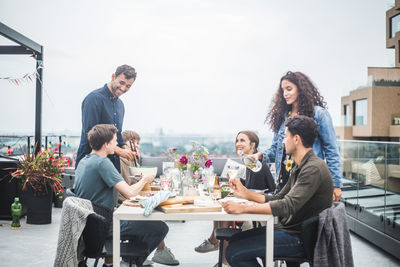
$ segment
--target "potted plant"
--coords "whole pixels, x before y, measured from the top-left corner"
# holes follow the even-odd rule
[[[27,206],[27,223],[32,224],[47,224],[51,223],[51,216],[53,192],[58,195],[63,191],[61,183],[62,179],[61,175],[68,163],[68,159],[56,156],[53,150],[42,150],[37,154],[30,153],[28,148],[27,153],[20,157],[17,170],[11,173],[12,179],[20,179],[22,187],[22,192],[21,196]]]

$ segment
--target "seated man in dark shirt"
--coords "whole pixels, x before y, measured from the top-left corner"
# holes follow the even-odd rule
[[[333,184],[330,172],[325,162],[314,154],[312,147],[318,132],[314,119],[306,116],[299,115],[288,119],[285,124],[287,128],[284,141],[286,151],[297,164],[290,172],[289,179],[287,183],[277,195],[263,195],[252,192],[245,188],[239,180],[231,179],[230,184],[234,191],[236,196],[256,202],[244,204],[229,201],[222,205],[227,213],[260,213],[271,214],[278,217],[279,221],[274,230],[274,255],[281,256],[304,256],[304,249],[299,237],[302,222],[309,218],[316,216],[323,210],[332,205]],[[226,251],[226,259],[232,267],[243,266],[259,266],[256,257],[265,257],[266,243],[265,227],[242,232],[232,237],[231,241]]]
[[[107,156],[109,154],[113,154],[117,143],[117,128],[109,124],[97,124],[88,133],[88,139],[93,151],[81,160],[75,172],[75,183],[74,187],[77,196],[86,199],[90,200],[94,203],[101,205],[113,210],[114,205],[113,188],[114,188],[127,198],[135,196],[140,192],[144,185],[154,179],[154,175],[145,176],[137,183],[132,185],[128,185]],[[138,237],[146,243],[149,249],[149,253],[155,249],[165,237],[168,231],[168,227],[164,222],[158,221],[121,221],[120,231],[121,235]],[[105,258],[105,266],[111,266],[112,258]],[[109,230],[112,235],[112,225]]]

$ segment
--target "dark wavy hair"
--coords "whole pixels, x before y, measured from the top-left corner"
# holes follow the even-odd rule
[[[281,125],[284,119],[286,114],[292,109],[292,105],[288,105],[285,100],[283,96],[282,81],[285,80],[289,81],[296,85],[298,89],[298,111],[299,115],[303,115],[314,118],[314,106],[318,106],[326,108],[326,103],[323,97],[321,96],[319,91],[314,85],[308,77],[304,74],[300,72],[293,72],[289,71],[281,78],[278,89],[275,94],[274,98],[270,106],[271,106],[270,110],[267,115],[265,122],[269,124],[271,128],[274,132],[278,132]]]

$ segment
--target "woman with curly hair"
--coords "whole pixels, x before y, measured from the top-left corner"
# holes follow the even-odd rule
[[[253,155],[256,158],[268,162],[274,162],[276,171],[276,179],[280,188],[285,184],[288,178],[288,174],[294,162],[287,157],[282,142],[284,138],[286,128],[284,124],[287,118],[297,115],[304,115],[315,118],[314,119],[318,125],[318,135],[314,142],[313,147],[314,153],[321,158],[326,160],[328,166],[333,178],[334,189],[334,193],[333,197],[335,201],[339,201],[341,196],[341,167],[340,158],[336,141],[336,136],[330,114],[326,109],[326,103],[318,90],[307,76],[300,72],[293,72],[289,71],[282,77],[277,91],[271,104],[271,107],[266,119],[274,133],[274,137],[270,148],[266,149],[263,153],[259,152]]]

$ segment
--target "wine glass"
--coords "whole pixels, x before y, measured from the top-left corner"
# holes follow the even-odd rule
[[[237,165],[228,165],[227,168],[227,174],[230,180],[231,179],[239,179],[238,175],[239,171],[239,166]]]

